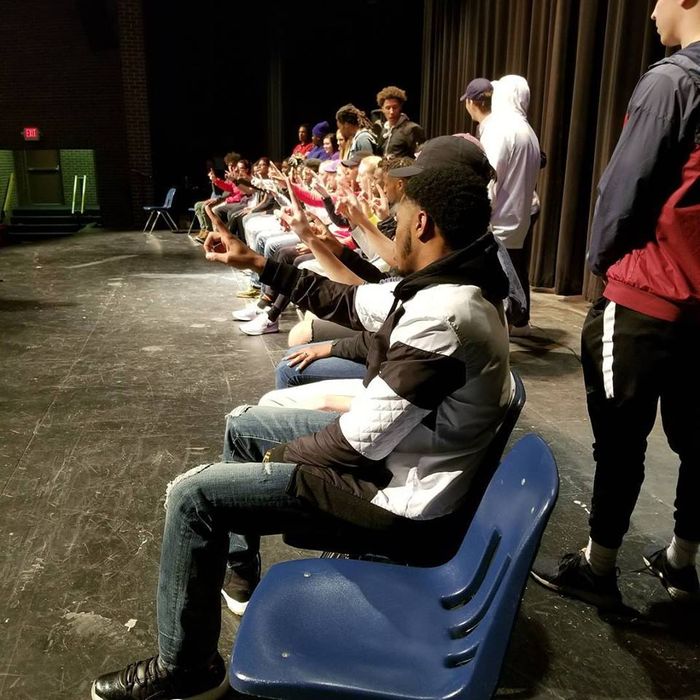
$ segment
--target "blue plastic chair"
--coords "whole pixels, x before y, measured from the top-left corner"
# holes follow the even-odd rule
[[[421,699],[490,698],[495,690],[529,571],[559,490],[555,460],[543,439],[530,434],[519,441],[497,469],[456,556],[440,567],[420,568],[364,561],[329,559],[298,560],[274,565],[255,591],[240,625],[232,656],[230,671],[231,685],[241,693],[267,698],[308,699],[348,698]]]
[[[178,228],[170,212],[173,206],[173,203],[176,192],[176,188],[170,188],[167,193],[163,205],[143,206],[144,211],[148,213],[148,218],[144,227],[143,232],[149,231],[149,233],[152,233],[159,218],[162,217],[172,232],[178,232]]]

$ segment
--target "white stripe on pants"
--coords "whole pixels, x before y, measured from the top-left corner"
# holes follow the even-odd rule
[[[602,368],[603,380],[606,398],[610,399],[614,398],[613,353],[613,347],[616,303],[610,301],[605,308],[603,322],[602,347]]]

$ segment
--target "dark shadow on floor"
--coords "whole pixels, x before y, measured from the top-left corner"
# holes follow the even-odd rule
[[[4,299],[0,298],[0,312],[18,312],[73,307],[77,305],[72,302],[49,302],[36,299]]]
[[[614,636],[620,646],[632,655],[647,675],[655,698],[700,698],[700,604],[680,604],[669,599],[651,604],[645,612],[628,618],[621,617],[607,621],[611,624]]]

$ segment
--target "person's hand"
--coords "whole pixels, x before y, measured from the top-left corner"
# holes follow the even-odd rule
[[[302,370],[318,359],[322,359],[331,356],[332,346],[332,342],[322,344],[306,346],[292,353],[285,358],[289,367],[294,367],[298,371]]]
[[[287,183],[289,195],[292,207],[292,215],[289,220],[289,224],[292,230],[296,232],[303,240],[308,236],[313,234],[310,228],[308,219],[305,212],[300,203],[291,185],[289,178],[285,178]]]
[[[312,173],[312,187],[315,192],[323,199],[330,198],[330,194],[321,181],[320,177],[316,173]]]
[[[219,262],[238,269],[251,269],[257,272],[261,272],[265,264],[265,258],[253,251],[235,236],[227,235],[220,231],[214,231],[208,235],[204,245],[206,260],[213,262]]]
[[[306,244],[302,243],[298,243],[295,247],[297,253],[302,254],[307,254],[311,252],[309,248]]]
[[[364,219],[364,213],[361,205],[356,195],[348,187],[344,186],[340,188],[336,209],[338,213],[346,218],[354,225],[358,225],[360,221]]]
[[[372,207],[376,215],[381,222],[390,216],[390,207],[387,196],[383,189],[379,184],[375,183],[374,188],[376,195],[372,203]]]
[[[207,175],[208,179],[213,182],[216,178],[216,175],[213,169],[210,169]]]

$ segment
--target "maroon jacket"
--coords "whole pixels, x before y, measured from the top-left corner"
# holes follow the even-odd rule
[[[656,64],[642,77],[630,101],[627,120],[613,157],[601,180],[589,251],[589,262],[594,273],[608,277],[604,297],[633,310],[662,320],[700,322],[700,43],[696,43]]]

